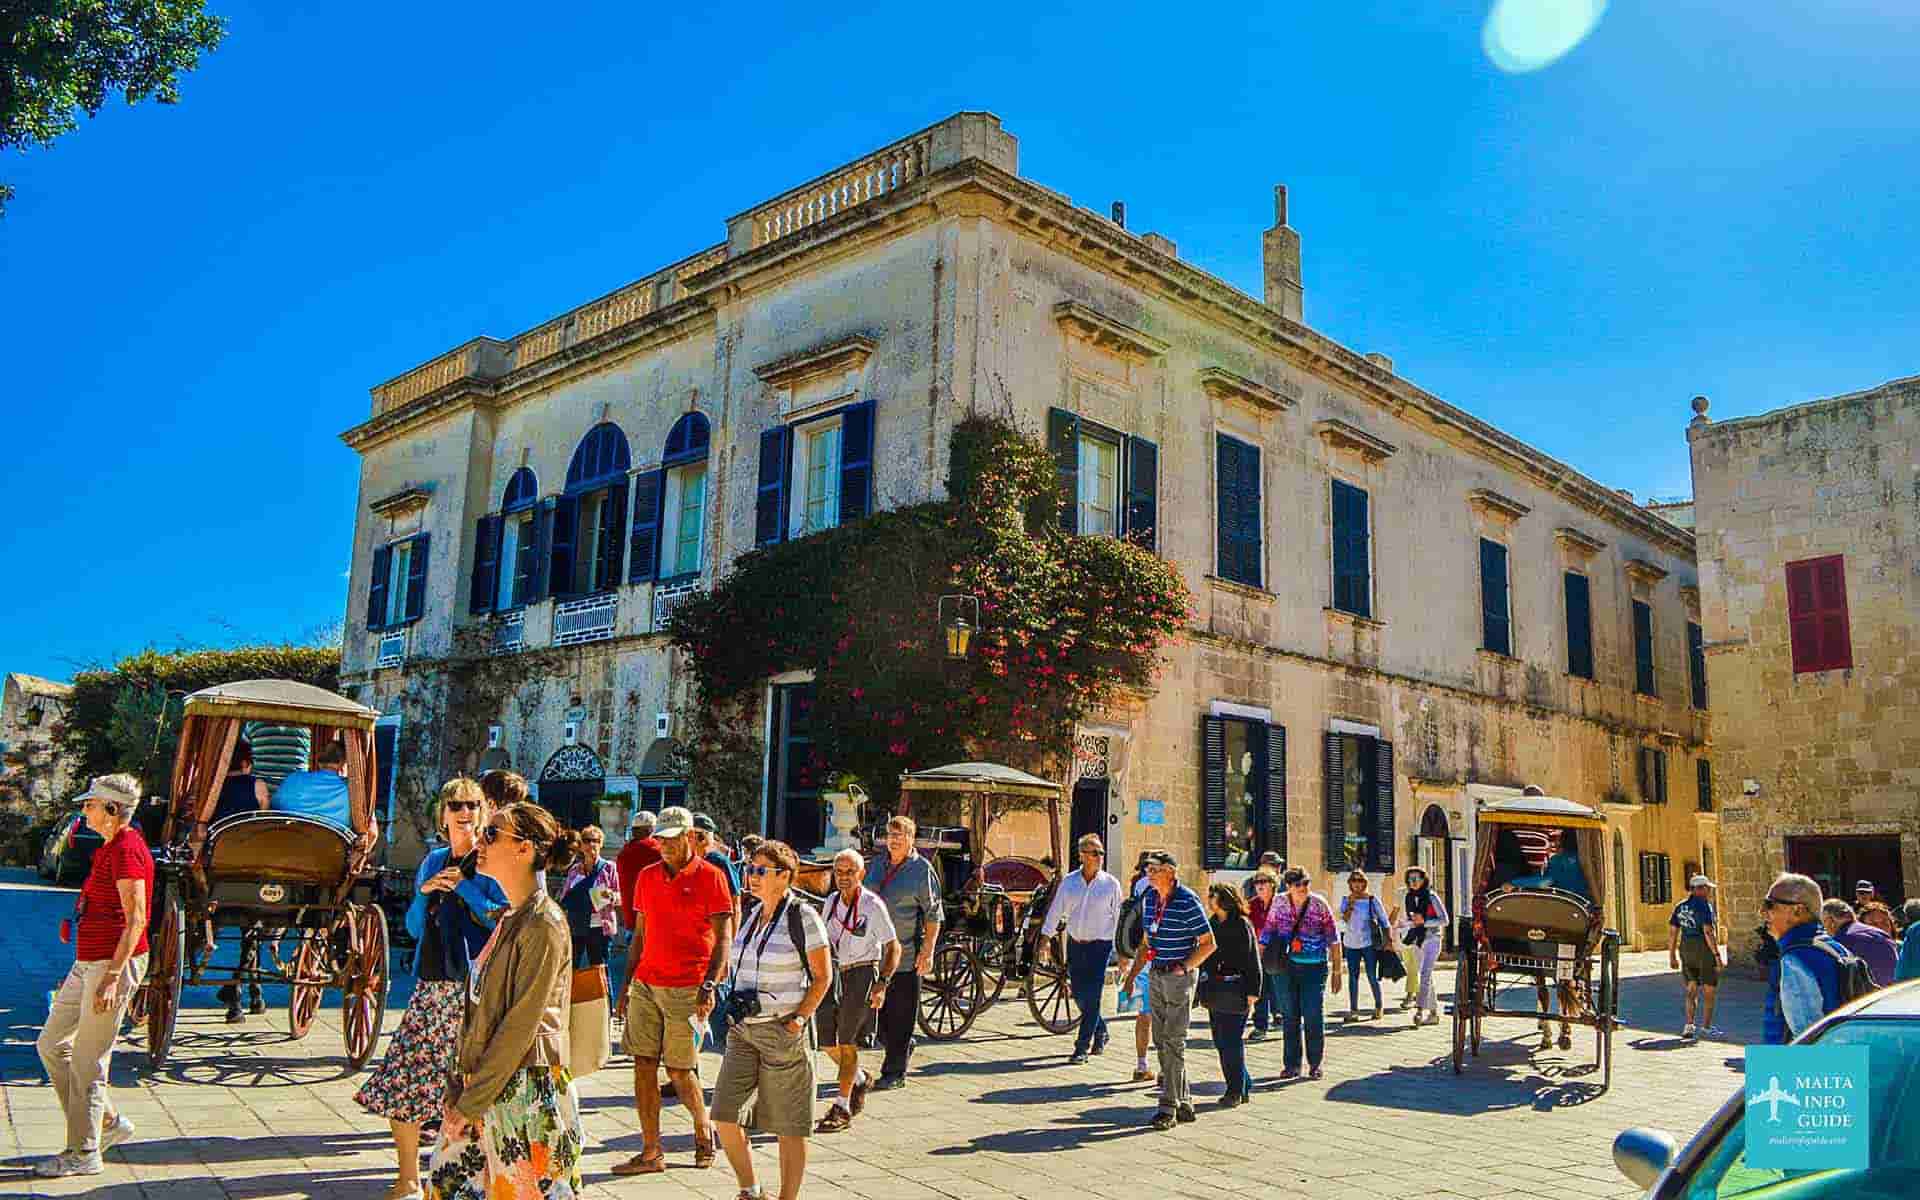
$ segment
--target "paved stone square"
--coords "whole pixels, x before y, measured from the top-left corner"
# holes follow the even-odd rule
[[[921,1045],[907,1089],[876,1095],[852,1132],[813,1139],[807,1197],[907,1200],[911,1198],[1214,1197],[1239,1193],[1318,1200],[1406,1200],[1410,1197],[1624,1197],[1638,1194],[1610,1165],[1609,1143],[1622,1128],[1642,1122],[1689,1134],[1737,1085],[1741,1043],[1758,1038],[1759,991],[1753,982],[1730,981],[1720,1021],[1728,1040],[1690,1045],[1680,1040],[1679,984],[1660,953],[1629,957],[1613,1088],[1602,1094],[1590,1078],[1594,1035],[1576,1029],[1573,1051],[1537,1053],[1538,1037],[1525,1021],[1492,1021],[1483,1057],[1458,1079],[1448,1066],[1449,1025],[1415,1029],[1390,1004],[1386,1020],[1331,1028],[1324,1081],[1276,1085],[1281,1053],[1277,1037],[1249,1048],[1257,1099],[1233,1111],[1212,1108],[1223,1087],[1202,1019],[1189,1045],[1201,1120],[1162,1134],[1145,1127],[1154,1105],[1148,1086],[1131,1085],[1131,1019],[1116,1025],[1113,1049],[1083,1068],[1065,1065],[1071,1039],[1042,1032],[1011,992],[959,1043]],[[62,1123],[32,1047],[52,989],[71,960],[53,933],[74,892],[42,886],[25,871],[0,871],[0,1101],[5,1118],[0,1195],[178,1198],[380,1197],[392,1176],[386,1127],[352,1103],[359,1077],[345,1075],[336,997],[305,1041],[287,1039],[284,989],[268,989],[269,1015],[227,1027],[210,988],[188,989],[173,1058],[157,1076],[147,1070],[140,1033],[124,1040],[114,1062],[115,1101],[140,1127],[136,1142],[110,1153],[105,1175],[45,1183],[28,1175],[30,1161],[60,1147]],[[723,1160],[708,1172],[690,1170],[691,1126],[677,1105],[667,1111],[669,1173],[638,1180],[614,1180],[610,1168],[640,1148],[627,1059],[581,1083],[589,1146],[585,1167],[588,1196],[732,1198],[735,1189]],[[777,1179],[772,1141],[758,1146],[763,1184]],[[404,1001],[404,978],[389,1010],[389,1032]]]

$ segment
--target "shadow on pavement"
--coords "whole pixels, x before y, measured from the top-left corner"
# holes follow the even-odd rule
[[[1530,1034],[1524,1041],[1483,1041],[1479,1057],[1468,1057],[1462,1076],[1453,1075],[1450,1057],[1437,1058],[1422,1066],[1398,1066],[1364,1077],[1337,1083],[1326,1092],[1328,1101],[1457,1116],[1529,1108],[1540,1111],[1580,1106],[1596,1099],[1606,1091],[1597,1080],[1598,1068],[1592,1061],[1535,1060],[1537,1055],[1525,1044],[1534,1040]]]
[[[1152,1100],[1148,1098],[1138,1105],[1091,1108],[1057,1118],[1051,1126],[990,1133],[970,1139],[967,1143],[932,1148],[927,1153],[935,1157],[955,1157],[981,1152],[1016,1154],[1042,1154],[1074,1149],[1153,1132],[1148,1124],[1155,1112]]]
[[[1058,1065],[1062,1057],[1056,1053],[990,1061],[959,1061],[927,1063],[915,1069],[912,1075],[923,1075],[927,1077],[989,1075],[1019,1072],[1035,1066]]]
[[[390,1148],[392,1143],[387,1131],[342,1132],[335,1134],[283,1134],[258,1137],[204,1136],[163,1138],[131,1142],[113,1151],[110,1157],[137,1166],[191,1165],[258,1161],[269,1142],[275,1155],[310,1160],[322,1159],[332,1155]]]

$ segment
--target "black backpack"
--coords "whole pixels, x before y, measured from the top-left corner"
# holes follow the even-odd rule
[[[1838,972],[1840,1003],[1844,1004],[1878,990],[1879,985],[1866,961],[1830,936],[1814,937],[1812,944],[1819,947],[1835,961]]]
[[[804,922],[800,909],[804,902],[794,896],[786,906],[786,921],[790,942],[799,952],[800,960],[809,988],[815,978],[805,950],[806,943]],[[832,962],[832,955],[829,947],[829,983],[821,1002],[822,1006],[830,1003],[837,1004],[840,997],[840,977]],[[750,921],[760,906],[757,898],[747,897],[748,903],[743,906],[743,919]]]

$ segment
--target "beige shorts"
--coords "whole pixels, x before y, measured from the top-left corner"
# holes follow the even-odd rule
[[[779,1020],[738,1025],[729,1031],[725,1054],[713,1092],[710,1117],[717,1122],[748,1125],[753,1130],[778,1136],[808,1136],[811,1132],[816,1083],[809,1022],[798,1034],[789,1034]],[[742,1121],[742,1113],[751,1107],[752,1120]]]
[[[636,1059],[655,1059],[670,1070],[696,1070],[706,1022],[697,1013],[699,994],[698,987],[664,988],[645,984],[636,978],[629,987],[622,1048]]]

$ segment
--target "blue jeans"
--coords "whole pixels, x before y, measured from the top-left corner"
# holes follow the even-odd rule
[[[1263,984],[1261,992],[1256,1001],[1251,1014],[1252,1028],[1263,1035],[1268,1031],[1273,1015],[1277,1010],[1273,997],[1274,991],[1271,976],[1263,976]]]
[[[1244,1012],[1221,1012],[1209,1010],[1209,1022],[1212,1039],[1220,1060],[1222,1072],[1228,1094],[1245,1097],[1252,1092],[1252,1080],[1246,1066],[1244,1035],[1248,1014]]]
[[[1303,1038],[1306,1064],[1317,1069],[1323,1060],[1324,1034],[1324,1003],[1328,973],[1327,965],[1322,963],[1310,966],[1294,965],[1291,971],[1267,976],[1284,1037],[1283,1062],[1288,1070],[1297,1071],[1301,1068]]]
[[[1101,1012],[1106,969],[1112,952],[1112,940],[1080,942],[1069,939],[1067,945],[1067,964],[1071,995],[1081,1015],[1073,1052],[1087,1054],[1095,1045],[1104,1045],[1108,1040],[1108,1030]]]
[[[1349,979],[1349,1011],[1359,1011],[1360,965],[1364,964],[1366,978],[1371,987],[1376,1010],[1383,1007],[1382,992],[1379,979],[1377,954],[1373,947],[1360,948],[1342,947]]]

